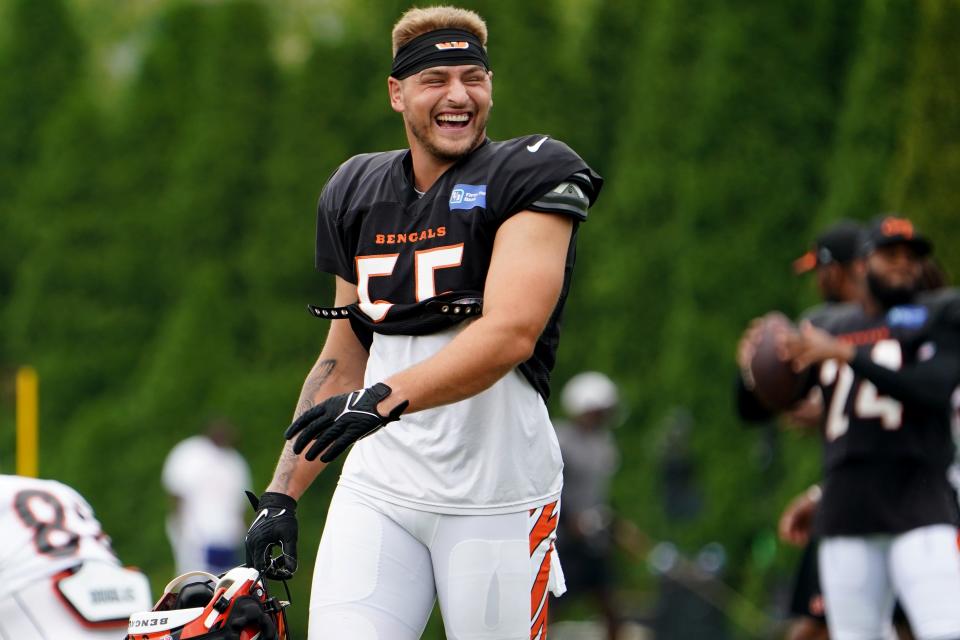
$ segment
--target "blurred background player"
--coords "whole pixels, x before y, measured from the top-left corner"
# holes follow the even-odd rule
[[[824,482],[816,522],[821,539],[819,564],[830,636],[836,640],[884,637],[896,592],[917,637],[923,640],[960,638],[960,555],[956,543],[957,505],[946,473],[955,453],[950,431],[951,395],[960,380],[960,294],[948,288],[921,294],[923,267],[933,245],[905,219],[888,215],[873,222],[865,237],[867,292],[862,305],[843,306],[802,325],[799,333],[784,332],[780,335],[782,356],[822,389],[826,410],[824,426]],[[751,341],[749,330],[743,340]]]
[[[210,422],[203,433],[189,438],[177,444],[166,457],[162,473],[163,486],[171,498],[171,509],[167,519],[167,532],[173,551],[177,572],[181,574],[191,571],[204,571],[217,575],[241,563],[239,550],[246,527],[245,516],[249,509],[243,493],[251,486],[250,470],[242,455],[234,449],[235,431],[231,424],[220,418]]]
[[[813,640],[829,638],[823,610],[823,601],[817,566],[816,538],[813,534],[813,523],[822,493],[820,486],[816,484],[791,500],[778,521],[778,532],[781,539],[789,544],[804,547],[803,553],[790,604],[790,612],[795,618],[787,633],[787,640]],[[935,257],[931,255],[923,259],[919,288],[923,291],[932,291],[949,285],[949,278]],[[817,416],[813,426],[820,427],[822,422],[822,397],[815,394],[817,401],[808,400],[788,413],[791,423],[805,423],[807,417]],[[846,270],[850,278],[861,281],[855,286],[840,288],[861,295],[866,291],[865,269],[862,258],[857,257],[855,268]],[[902,608],[898,603],[894,615],[894,630],[898,637],[904,640],[911,640],[913,636]],[[818,284],[824,299],[828,299],[828,293],[821,283],[832,280],[818,277]],[[808,262],[809,253],[794,262],[795,266]],[[819,246],[827,234],[819,239],[814,254],[818,252]],[[858,245],[857,252],[858,257],[861,250]]]
[[[828,311],[835,305],[846,303],[860,303],[866,290],[865,267],[862,258],[863,226],[851,220],[842,220],[825,229],[816,239],[812,249],[792,263],[797,275],[813,272],[822,303],[804,312],[801,317],[809,319]],[[791,544],[804,547],[794,584],[789,606],[789,613],[793,619],[786,635],[788,640],[823,640],[829,637],[824,612],[817,565],[817,546],[815,538],[811,538],[809,529],[813,512],[808,509],[819,500],[819,485],[793,499],[781,517],[778,529],[782,539]],[[823,404],[819,389],[814,389],[810,396],[793,408],[786,416],[790,423],[802,427],[818,428],[822,424]],[[747,366],[743,355],[740,359],[741,368]]]
[[[616,640],[619,624],[613,592],[614,513],[610,504],[610,484],[619,464],[620,456],[610,428],[614,426],[619,411],[619,394],[616,385],[604,374],[589,370],[570,379],[563,389],[561,399],[568,420],[554,423],[564,461],[564,477],[557,545],[563,559],[564,574],[569,595],[558,603],[570,597],[587,596],[595,601],[603,614],[608,640]]]
[[[819,293],[824,305],[858,301],[862,298],[865,288],[863,264],[860,259],[863,239],[863,227],[859,223],[849,220],[842,220],[826,228],[816,239],[813,248],[792,263],[795,273],[802,274],[814,272]],[[814,307],[808,314],[822,307]]]
[[[88,502],[73,489],[59,482],[11,475],[0,475],[0,626],[0,637],[4,640],[115,640],[123,635],[129,615],[152,606],[149,583],[141,572],[122,568]]]
[[[823,313],[828,313],[839,304],[860,304],[866,292],[866,275],[862,252],[865,231],[862,225],[854,221],[843,219],[825,229],[816,239],[812,248],[793,262],[793,270],[799,275],[813,272],[821,302],[801,313],[801,319],[815,320]],[[790,424],[801,427],[820,427],[823,409],[822,400],[817,389],[812,389],[812,394],[785,414]],[[738,344],[737,359],[743,380],[749,377],[749,363],[753,353],[753,338],[759,323],[752,323],[751,329]],[[755,406],[750,397],[746,403],[739,403],[741,413]],[[762,419],[770,415],[764,408],[755,419]]]

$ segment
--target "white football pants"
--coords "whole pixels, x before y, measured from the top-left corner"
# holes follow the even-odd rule
[[[532,510],[500,515],[447,515],[416,510],[387,503],[340,486],[334,494],[319,547],[311,594],[308,640],[418,640],[438,598],[448,640],[542,640],[546,638],[548,589],[558,596],[565,589],[554,544],[559,508],[557,501]]]
[[[956,528],[948,525],[930,525],[897,535],[874,535],[862,537],[828,537],[822,539],[819,549],[819,567],[829,632],[832,640],[875,640],[884,637],[892,614],[895,595],[899,600],[918,640],[952,640],[960,637],[960,557]]]

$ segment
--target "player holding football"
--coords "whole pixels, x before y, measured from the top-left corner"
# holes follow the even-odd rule
[[[562,481],[560,451],[544,404],[559,337],[558,323],[569,284],[577,229],[603,182],[569,147],[542,134],[493,143],[485,135],[492,99],[492,77],[486,53],[487,26],[475,13],[447,6],[405,12],[393,30],[394,61],[388,83],[390,106],[402,116],[410,149],[357,156],[345,162],[326,184],[319,202],[316,265],[336,277],[336,308],[313,309],[318,316],[334,318],[323,349],[304,385],[285,449],[247,537],[248,560],[258,567],[268,566],[272,546],[283,551],[270,573],[278,577],[296,570],[296,502],[327,463],[353,444],[331,503],[316,562],[310,609],[310,638],[329,640],[405,640],[419,637],[438,598],[448,638],[528,639],[546,637],[547,591],[563,592],[562,576],[553,547]]]
[[[803,326],[798,334],[782,334],[782,355],[799,371],[809,367],[810,385],[819,384],[824,396],[824,484],[816,521],[820,537],[819,564],[830,636],[835,640],[864,640],[884,637],[896,594],[919,640],[960,639],[960,555],[956,542],[957,507],[946,474],[954,452],[950,431],[951,393],[960,381],[960,293],[951,289],[918,294],[924,258],[933,247],[907,220],[890,216],[876,220],[867,233],[866,256],[868,292],[862,304],[841,305]]]
[[[842,220],[833,224],[818,235],[812,249],[792,263],[796,274],[813,273],[823,303],[803,313],[802,318],[812,320],[822,313],[829,313],[833,305],[851,302],[860,303],[866,291],[865,266],[861,255],[864,229],[860,223],[849,220]],[[790,600],[789,611],[793,619],[786,634],[786,640],[823,640],[829,637],[823,609],[823,601],[817,565],[817,539],[809,537],[809,523],[820,495],[820,485],[815,485],[792,501],[780,518],[781,539],[804,547]],[[822,422],[823,410],[822,398],[818,389],[786,414],[790,423],[807,427],[817,427]],[[741,368],[746,362],[741,354]]]
[[[10,475],[0,475],[0,632],[0,640],[114,640],[123,634],[130,614],[151,606],[150,586],[146,577],[138,571],[122,567],[88,502],[73,489],[57,481]]]

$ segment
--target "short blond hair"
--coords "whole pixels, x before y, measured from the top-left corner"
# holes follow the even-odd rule
[[[435,6],[424,8],[411,8],[402,15],[395,25],[392,32],[392,53],[395,57],[398,49],[422,34],[439,29],[452,28],[462,29],[471,32],[481,41],[482,45],[486,49],[488,33],[485,21],[475,11],[449,6]]]

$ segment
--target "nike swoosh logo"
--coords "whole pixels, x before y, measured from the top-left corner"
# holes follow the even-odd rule
[[[382,417],[374,412],[367,411],[363,411],[355,409],[358,405],[366,390],[367,389],[363,389],[350,394],[344,408],[334,421],[338,420],[348,413],[358,413],[375,417],[380,418]]]
[[[267,517],[269,512],[268,509],[264,509],[259,513],[257,517],[253,522],[250,527],[251,529],[262,519]]]
[[[527,150],[532,153],[536,153],[542,145],[548,138],[548,136],[545,136],[533,144],[526,146]]]
[[[261,519],[265,519],[270,517],[268,509],[264,509],[259,513],[257,517],[250,526],[249,529],[254,528]],[[275,518],[280,516],[285,513],[286,509],[284,508],[274,515]]]
[[[359,402],[362,398],[365,393],[366,389],[362,389],[357,392],[355,396],[350,399],[347,405],[349,409],[350,408],[355,407]]]

